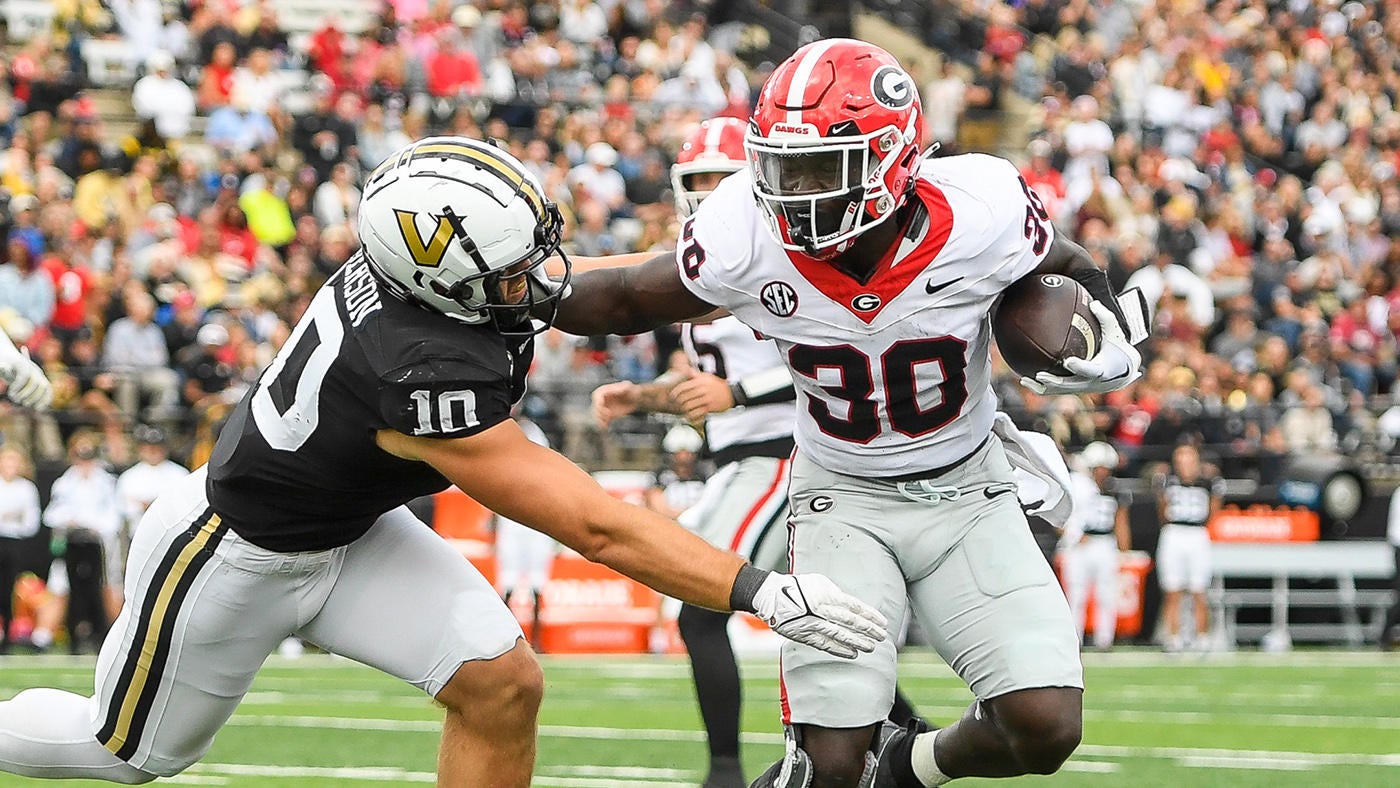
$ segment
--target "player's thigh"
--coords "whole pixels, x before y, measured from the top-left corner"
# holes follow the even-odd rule
[[[988,498],[979,491],[939,505],[949,507],[939,515],[969,526],[930,574],[912,581],[909,586],[914,608],[933,646],[979,698],[991,698],[1015,690],[1045,687],[1082,687],[1082,673],[1075,627],[1066,598],[1029,531],[1014,494]]]
[[[1180,526],[1168,525],[1163,527],[1160,534],[1155,558],[1157,575],[1161,590],[1168,592],[1183,591],[1187,584],[1185,537]]]
[[[1094,580],[1096,597],[1101,597],[1108,591],[1116,588],[1119,572],[1119,560],[1116,542],[1113,537],[1095,537],[1094,554]],[[1116,604],[1116,599],[1107,599],[1108,605]]]
[[[825,472],[802,459],[793,477],[791,546],[793,572],[820,573],[832,579],[841,588],[880,610],[895,629],[906,615],[907,597],[901,568],[889,546],[878,536],[888,517],[881,504],[852,479]],[[885,718],[893,701],[897,652],[893,641],[886,638],[873,651],[848,661],[793,642],[784,643],[782,653],[783,690],[788,722],[842,728],[864,726]]]
[[[265,658],[296,625],[295,581],[277,569],[285,557],[250,545],[232,533],[204,501],[202,472],[183,482],[152,506],[138,527],[128,561],[125,603],[99,654],[93,724],[99,742],[131,765],[162,776],[177,773],[201,757],[248,689]]]
[[[719,548],[735,552],[762,566],[756,559],[762,553],[770,569],[778,559],[772,550],[776,538],[784,553],[786,541],[785,528],[791,462],[787,458],[749,457],[728,464],[708,481],[701,499],[680,517],[682,524]]]
[[[1203,527],[1194,527],[1189,539],[1187,557],[1186,588],[1193,593],[1204,593],[1209,585],[1212,573],[1211,560],[1211,545],[1208,531]]]
[[[492,587],[470,562],[407,510],[402,506],[381,516],[367,533],[345,549],[333,588],[316,614],[298,633],[325,649],[384,671],[436,696],[464,661],[495,658],[509,651],[522,634],[518,623]]]

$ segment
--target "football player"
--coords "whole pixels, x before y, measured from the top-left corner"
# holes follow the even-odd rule
[[[531,528],[524,524],[499,515],[493,515],[494,531],[494,549],[497,562],[495,584],[497,592],[509,608],[513,596],[519,593],[527,594],[531,612],[531,628],[529,642],[536,651],[540,650],[542,627],[541,615],[542,591],[548,580],[557,550],[557,544],[548,534]],[[551,446],[547,436],[535,422],[517,414],[516,420],[521,429],[532,442],[545,447]]]
[[[1167,638],[1164,644],[1166,651],[1179,651],[1183,646],[1180,616],[1183,591],[1189,593],[1193,604],[1195,627],[1194,648],[1208,649],[1209,610],[1206,599],[1206,591],[1211,578],[1209,521],[1219,510],[1222,504],[1223,485],[1219,479],[1206,478],[1198,449],[1193,443],[1183,443],[1173,450],[1169,472],[1157,481],[1157,499],[1161,528],[1155,557],[1159,584],[1163,592],[1162,616]]]
[[[291,634],[411,682],[447,708],[437,769],[442,785],[526,787],[533,767],[542,673],[513,616],[481,574],[402,505],[453,483],[491,510],[544,531],[570,547],[665,593],[708,608],[753,610],[781,633],[849,660],[883,638],[883,617],[818,575],[784,576],[755,568],[652,512],[617,501],[565,458],[532,442],[508,414],[523,392],[534,336],[548,321],[531,321],[527,309],[548,315],[554,306],[529,285],[559,245],[563,221],[535,178],[513,157],[487,144],[446,137],[415,141],[381,164],[366,181],[358,218],[363,249],[323,285],[272,363],[229,418],[208,463],[158,499],[141,520],[130,552],[126,604],[100,653],[93,698],[52,689],[29,689],[0,705],[0,769],[28,776],[140,783],[179,772],[200,758],[247,691],[263,659]]]
[[[745,140],[749,168],[726,178],[682,226],[676,252],[638,265],[581,272],[558,306],[558,327],[580,335],[644,331],[665,323],[707,318],[725,310],[777,344],[798,393],[798,419],[790,488],[792,566],[827,571],[895,621],[909,600],[940,654],[970,685],[978,699],[963,718],[944,729],[876,735],[894,694],[896,658],[893,640],[852,661],[832,660],[807,647],[783,646],[783,716],[790,732],[787,755],[754,785],[856,786],[863,779],[906,788],[939,785],[954,777],[1054,773],[1078,744],[1081,727],[1082,672],[1069,606],[1028,531],[1002,442],[990,439],[996,404],[990,387],[989,310],[1002,290],[1026,275],[1054,272],[1072,277],[1090,290],[1106,342],[1094,358],[1065,360],[1068,375],[1043,372],[1023,383],[1043,394],[1115,391],[1138,377],[1142,359],[1130,340],[1146,338],[1145,313],[1139,302],[1125,315],[1102,272],[1080,246],[1058,236],[1039,200],[1006,159],[976,154],[928,160],[918,148],[924,122],[913,80],[888,52],[863,42],[833,38],[806,45],[776,69],[762,88]]]
[[[1128,511],[1131,500],[1127,492],[1118,490],[1113,475],[1118,466],[1118,453],[1112,446],[1103,442],[1092,442],[1079,455],[1086,472],[1073,474],[1075,532],[1065,554],[1066,587],[1080,642],[1086,627],[1086,613],[1089,595],[1093,590],[1095,609],[1093,644],[1096,650],[1107,651],[1113,644],[1116,627],[1120,555],[1131,548]]]
[[[27,350],[22,350],[16,347],[1,326],[0,328],[0,379],[6,383],[6,392],[10,400],[19,406],[42,410],[47,408],[52,399],[52,388],[43,371],[29,356]]]

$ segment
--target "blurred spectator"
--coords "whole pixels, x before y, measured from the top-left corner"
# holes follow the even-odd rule
[[[1061,218],[1060,209],[1066,194],[1064,180],[1060,172],[1053,167],[1051,160],[1053,150],[1051,144],[1042,139],[1033,139],[1028,143],[1027,152],[1030,157],[1030,163],[1021,169],[1021,176],[1040,198],[1052,221],[1057,221]]]
[[[583,163],[570,170],[568,177],[569,185],[580,189],[585,196],[600,203],[612,213],[622,208],[626,200],[626,184],[621,175],[613,168],[618,159],[616,151],[608,143],[599,141],[592,144],[586,150]]]
[[[483,88],[483,77],[481,67],[476,56],[470,49],[468,40],[456,28],[445,28],[438,34],[436,51],[426,60],[427,88],[430,95],[441,98],[463,98],[477,95]]]
[[[133,67],[144,62],[160,48],[164,24],[163,11],[160,0],[107,0],[127,48],[126,53],[127,62]]]
[[[233,94],[230,103],[217,109],[210,115],[205,134],[205,141],[211,146],[222,151],[240,153],[262,149],[274,145],[278,138],[276,128],[267,114],[254,108],[250,95],[238,90]]]
[[[355,224],[361,193],[352,181],[352,169],[348,163],[339,163],[332,168],[330,179],[318,186],[313,197],[313,212],[322,226],[345,225],[353,226]]]
[[[115,494],[123,522],[123,531],[128,542],[141,518],[152,503],[173,484],[184,478],[189,473],[185,468],[169,460],[166,445],[167,437],[164,432],[155,427],[140,425],[133,432],[139,461],[118,476],[115,483]]]
[[[242,66],[236,68],[232,78],[231,97],[246,97],[248,106],[253,112],[275,117],[280,116],[280,106],[284,98],[283,82],[273,68],[272,52],[264,48],[254,48],[249,53]]]
[[[30,330],[47,326],[53,314],[56,302],[53,282],[50,276],[37,265],[37,258],[26,241],[12,233],[7,242],[7,258],[5,263],[0,265],[0,313],[7,309],[12,310],[29,324]]]
[[[100,643],[121,605],[122,572],[125,556],[121,535],[120,510],[115,492],[115,478],[101,463],[96,437],[86,432],[76,434],[69,444],[68,458],[70,465],[53,483],[43,521],[53,532],[55,561],[49,575],[49,590],[56,599],[60,619],[66,624],[72,653],[79,653]],[[42,648],[53,638],[36,630],[32,639],[35,646]]]
[[[1332,413],[1325,407],[1322,390],[1314,385],[1309,385],[1302,391],[1302,403],[1285,411],[1279,425],[1289,452],[1298,455],[1330,454],[1337,450],[1337,435],[1335,431]]]
[[[172,417],[177,401],[178,378],[170,366],[165,337],[159,327],[154,324],[155,300],[143,290],[138,289],[124,299],[126,315],[112,323],[105,338],[102,360],[104,368],[116,377],[115,401],[131,419],[144,412],[139,407],[143,395],[150,403],[150,420],[167,420]]]
[[[291,143],[303,156],[306,162],[313,170],[318,183],[329,179],[330,173],[335,164],[358,154],[357,147],[356,119],[359,111],[359,102],[353,94],[345,94],[338,99],[330,92],[319,95],[315,110],[296,119]]]
[[[207,113],[229,104],[233,94],[237,58],[234,44],[230,41],[221,41],[213,46],[211,55],[203,69],[200,83],[197,92],[197,103],[200,110]]]
[[[401,120],[398,116],[388,114],[382,105],[370,104],[365,109],[363,122],[357,133],[360,169],[364,172],[370,172],[391,154],[411,141],[408,135],[404,133]]]
[[[164,137],[170,139],[182,139],[188,135],[196,109],[193,91],[184,81],[173,76],[174,58],[167,52],[158,49],[147,60],[147,74],[136,82],[132,95],[132,103],[138,117],[155,119],[155,129]]]
[[[28,456],[12,446],[2,446],[0,450],[0,655],[8,652],[14,586],[20,572],[26,565],[28,540],[38,533],[40,522],[40,501],[38,491],[31,479],[33,472]]]

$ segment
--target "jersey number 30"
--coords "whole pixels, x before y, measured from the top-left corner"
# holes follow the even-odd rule
[[[889,424],[895,431],[911,437],[926,434],[947,425],[957,417],[967,399],[965,341],[946,336],[895,342],[879,358]],[[840,383],[819,385],[830,396],[847,404],[845,416],[835,414],[827,402],[808,397],[807,410],[823,432],[846,441],[865,443],[875,438],[881,430],[881,420],[877,401],[871,399],[875,386],[871,358],[849,344],[831,347],[794,346],[788,353],[793,372],[817,381],[820,369],[835,370]],[[921,409],[917,397],[920,387],[915,368],[923,364],[936,364],[941,368],[942,380],[936,386],[941,401],[927,409]]]

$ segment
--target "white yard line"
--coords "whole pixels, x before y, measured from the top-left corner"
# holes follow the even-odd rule
[[[1088,761],[1072,759],[1062,764],[1059,771],[1064,772],[1097,773],[1103,774],[1116,773],[1120,768],[1120,764],[1114,762],[1096,761]]]
[[[1292,761],[1317,765],[1350,765],[1400,767],[1400,754],[1318,753],[1201,748],[1147,747],[1083,744],[1076,751],[1077,755],[1102,758],[1155,758],[1160,759],[1213,758],[1284,763]],[[306,716],[236,715],[228,724],[241,726],[290,727],[437,733],[440,729],[439,722],[424,720],[401,720]],[[543,725],[538,729],[542,738],[614,740],[641,739],[652,741],[703,742],[704,733],[696,730],[591,726]],[[744,742],[755,744],[782,744],[783,738],[780,733],[746,732],[741,735]],[[1159,714],[1143,712],[1144,721],[1160,720]],[[1382,718],[1387,721],[1400,724],[1396,718]],[[1361,718],[1346,718],[1365,722]],[[1262,718],[1271,715],[1254,715]]]
[[[189,771],[199,774],[205,773],[219,775],[263,777],[313,777],[380,782],[391,782],[436,783],[436,774],[429,772],[411,771],[393,767],[326,767],[247,764],[200,763],[191,767]]]

